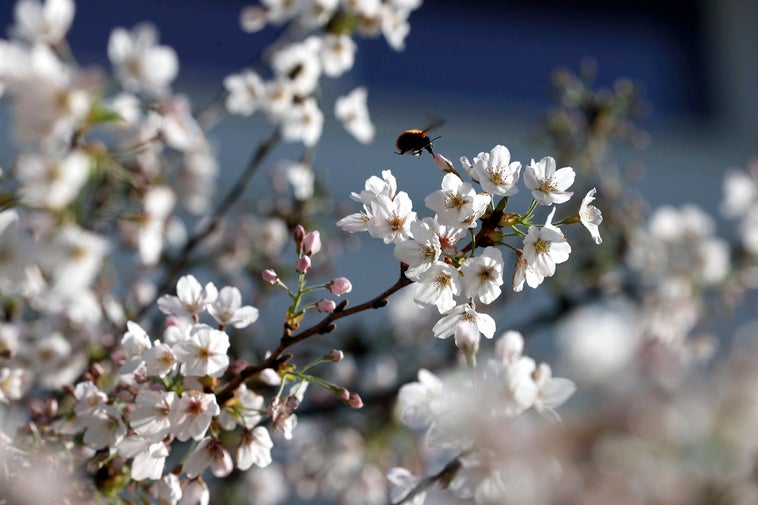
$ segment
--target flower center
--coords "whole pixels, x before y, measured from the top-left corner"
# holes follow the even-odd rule
[[[534,246],[538,254],[544,254],[548,252],[550,248],[550,242],[546,241],[542,239],[538,239],[535,243]]]

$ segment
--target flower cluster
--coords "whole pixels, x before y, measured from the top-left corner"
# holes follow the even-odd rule
[[[311,35],[300,41],[282,43],[270,56],[270,76],[251,69],[227,76],[223,82],[227,91],[226,108],[230,113],[248,116],[261,109],[272,122],[279,125],[284,139],[291,141],[300,141],[311,147],[317,143],[322,133],[324,116],[315,97],[321,76],[338,77],[351,69],[354,63],[357,47],[351,36],[353,31],[365,36],[375,36],[381,33],[395,50],[402,50],[409,30],[408,16],[422,4],[420,0],[398,2],[322,0],[295,2],[268,0],[261,5],[243,8],[240,21],[243,29],[249,33],[263,29],[267,24],[280,25],[288,23]],[[337,99],[334,108],[334,116],[343,123],[348,132],[361,142],[368,143],[374,139],[374,128],[367,109],[367,91],[365,87],[358,87],[348,94]]]
[[[512,489],[523,475],[511,474],[513,462],[507,457],[508,437],[503,434],[514,430],[513,424],[529,410],[535,410],[552,421],[560,420],[554,409],[564,403],[574,393],[575,385],[567,379],[552,377],[551,367],[544,363],[537,366],[534,360],[522,354],[524,343],[522,335],[512,331],[503,334],[496,342],[494,358],[472,373],[454,373],[441,378],[426,370],[419,370],[418,381],[402,386],[399,393],[397,411],[402,422],[413,429],[425,429],[426,448],[431,452],[451,451],[458,455],[459,467],[453,474],[448,486],[460,499],[473,498],[477,504],[502,503],[512,498]],[[404,474],[403,470],[397,468],[390,471],[390,477],[401,488],[396,497],[401,500],[416,486],[406,473],[403,486],[391,477]],[[423,494],[418,494],[414,503],[423,502]]]
[[[424,204],[435,213],[434,217],[418,218],[408,193],[397,190],[397,181],[389,170],[382,172],[382,178],[373,175],[366,181],[363,192],[350,194],[352,199],[362,204],[364,211],[344,217],[336,224],[348,232],[367,231],[371,236],[394,244],[394,256],[406,266],[405,276],[416,283],[414,299],[419,306],[435,306],[443,316],[434,327],[435,337],[444,338],[455,335],[457,345],[472,355],[478,349],[480,334],[492,339],[496,325],[491,316],[476,311],[476,302],[489,305],[500,296],[503,283],[504,259],[498,246],[508,247],[517,253],[512,278],[512,288],[520,292],[525,283],[534,288],[556,273],[556,265],[568,260],[571,248],[560,229],[553,221],[557,205],[567,202],[573,194],[568,190],[574,180],[574,170],[568,167],[557,169],[555,159],[547,156],[526,166],[523,184],[532,192],[533,200],[527,211],[521,214],[507,212],[508,198],[518,192],[517,184],[522,166],[520,162],[511,160],[510,151],[500,144],[488,152],[480,152],[471,163],[465,156],[461,158],[462,168],[473,182],[464,182],[444,156],[435,154],[435,161],[445,172],[440,189],[425,197]],[[594,188],[585,197],[577,214],[559,223],[580,222],[590,231],[596,243],[601,243],[598,228],[602,218],[599,210],[591,204],[595,194]],[[534,212],[538,205],[553,207],[544,225],[533,224]],[[506,238],[516,236],[523,238],[520,248],[507,243]],[[467,245],[458,245],[467,236],[472,240]],[[484,249],[476,256],[478,247]],[[479,232],[473,232],[481,224]],[[477,191],[475,184],[483,190]]]

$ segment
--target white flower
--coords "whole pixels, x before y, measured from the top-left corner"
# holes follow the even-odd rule
[[[462,228],[475,228],[479,217],[484,213],[491,200],[491,196],[487,194],[477,194],[472,185],[464,182],[455,174],[449,173],[442,178],[442,189],[428,195],[425,199],[426,206],[437,213],[437,219],[440,224]]]
[[[418,276],[425,271],[440,258],[441,250],[439,236],[435,232],[435,227],[436,221],[432,218],[425,218],[420,221],[413,221],[410,225],[410,231],[413,237],[412,239],[402,241],[396,244],[394,250],[394,256],[400,261],[407,264],[408,268],[405,273],[406,277],[412,280],[418,279]]]
[[[293,107],[295,95],[289,81],[284,78],[277,78],[266,82],[265,99],[262,105],[264,110],[271,121],[278,123],[289,114]]]
[[[430,371],[422,368],[418,372],[418,381],[403,385],[398,392],[398,398],[397,411],[402,422],[412,429],[419,429],[428,427],[435,419],[432,404],[444,394],[443,382]]]
[[[127,431],[126,427],[121,418],[120,412],[114,407],[110,405],[106,405],[95,414],[88,416],[80,416],[78,421],[85,429],[83,440],[85,444],[96,450],[98,450],[117,445],[126,435]]]
[[[510,152],[505,146],[497,145],[492,149],[490,153],[481,152],[474,158],[472,172],[474,179],[479,182],[483,190],[493,195],[512,196],[518,192],[517,184],[522,164],[518,161],[510,162]],[[463,166],[468,164],[467,158]],[[465,158],[462,158],[462,163]]]
[[[39,0],[21,0],[16,3],[14,11],[15,25],[12,30],[14,34],[32,42],[40,42],[55,45],[64,38],[70,27],[74,16],[75,6],[73,0],[48,0],[42,5]]]
[[[138,324],[132,321],[127,321],[127,331],[123,336],[121,342],[127,355],[127,359],[120,369],[120,374],[134,373],[143,362],[143,355],[145,351],[151,348],[152,344],[150,338],[142,327]]]
[[[233,74],[226,77],[223,82],[225,88],[228,94],[225,101],[226,109],[232,114],[237,114],[245,116],[249,116],[262,107],[266,100],[267,96],[266,86],[258,74],[252,71],[248,70],[238,74]]]
[[[242,434],[242,440],[236,454],[236,462],[237,468],[243,471],[248,469],[254,465],[262,468],[267,466],[272,463],[271,452],[273,445],[269,432],[266,428],[260,426],[253,429],[245,429]]]
[[[168,473],[160,480],[151,486],[150,491],[160,505],[177,505],[178,501],[182,498],[182,492],[178,476],[172,473]]]
[[[180,487],[180,493],[181,497],[177,505],[209,505],[210,499],[210,492],[206,483],[202,478],[198,478],[194,479],[181,479],[179,483]]]
[[[14,97],[13,106],[15,133],[17,141],[36,145],[50,151],[61,149],[67,146],[74,131],[88,114],[92,100],[91,92],[81,87],[79,74],[76,69],[62,62],[54,52],[51,47],[43,44],[36,44],[29,48],[0,40],[0,81],[6,86],[8,94]]]
[[[473,325],[476,330],[487,338],[492,338],[496,328],[496,324],[493,318],[487,314],[477,312],[468,304],[463,304],[456,307],[449,313],[442,317],[433,327],[433,333],[436,338],[446,338],[455,334],[457,328],[460,324],[467,323]]]
[[[178,72],[178,60],[176,54],[172,48],[158,45],[158,34],[153,24],[138,24],[130,33],[121,27],[113,29],[108,44],[108,56],[116,71],[116,75],[126,89],[133,92],[144,91],[150,94],[160,95],[165,93]]]
[[[373,216],[371,209],[371,204],[379,195],[383,195],[392,200],[396,197],[397,187],[396,180],[389,169],[382,172],[382,179],[376,176],[372,176],[367,179],[364,186],[365,189],[359,193],[351,192],[350,197],[353,200],[363,204],[364,212],[352,214],[338,221],[337,225],[345,231],[352,233],[363,231],[368,231],[368,224]]]
[[[183,317],[190,316],[202,313],[218,296],[218,291],[213,283],[207,283],[204,288],[193,275],[187,275],[180,278],[177,283],[177,296],[164,295],[159,298],[157,303],[161,311],[165,314]]]
[[[549,420],[555,421],[559,421],[560,417],[555,410],[572,396],[576,389],[575,385],[571,380],[563,378],[553,378],[552,371],[549,365],[542,362],[534,373],[535,382],[538,389],[536,399],[534,403],[534,408]]]
[[[440,313],[445,313],[457,306],[454,297],[460,293],[460,284],[458,271],[450,265],[441,261],[437,261],[428,269],[421,274],[417,281],[417,286],[414,295],[414,299],[419,305],[424,306],[435,305]]]
[[[290,87],[296,95],[307,98],[315,89],[322,71],[318,53],[321,45],[319,37],[310,37],[304,41],[290,44],[276,51],[271,58],[271,68],[279,78],[286,79]]]
[[[145,370],[147,375],[157,377],[165,377],[173,368],[177,360],[171,348],[168,344],[156,340],[153,346],[145,351],[142,357],[145,363]]]
[[[308,200],[313,196],[314,192],[315,174],[308,164],[300,162],[288,162],[281,168],[287,181],[292,188],[294,197],[300,201],[304,201]]]
[[[544,281],[544,276],[540,274],[528,264],[527,260],[524,256],[522,251],[517,251],[517,256],[513,274],[512,277],[512,285],[514,292],[521,292],[525,281],[532,289],[537,287]]]
[[[301,102],[292,105],[288,112],[283,116],[281,125],[282,135],[285,140],[290,141],[302,141],[305,146],[312,147],[317,143],[321,135],[324,121],[324,117],[315,100],[309,97]]]
[[[575,178],[575,171],[570,167],[566,167],[556,170],[556,162],[552,157],[547,156],[536,162],[532,159],[530,164],[526,168],[524,176],[524,180],[526,187],[532,191],[532,195],[539,204],[544,205],[560,204],[569,200],[573,193],[566,191],[573,183]]]
[[[723,198],[721,206],[721,211],[724,216],[731,218],[740,217],[749,211],[756,201],[758,197],[758,190],[755,179],[743,170],[730,169],[724,177],[722,185],[723,189]]]
[[[462,281],[465,297],[472,298],[478,297],[481,302],[488,305],[500,295],[501,291],[500,287],[503,283],[503,263],[502,254],[500,250],[494,247],[488,246],[479,257],[472,258],[468,258],[461,264]]]
[[[353,67],[357,47],[355,43],[349,35],[337,35],[327,34],[322,38],[319,53],[321,64],[324,74],[330,77],[338,77],[348,70]]]
[[[502,363],[507,364],[513,363],[522,356],[524,345],[524,339],[521,333],[513,330],[509,330],[502,334],[496,342],[495,345],[495,358]]]
[[[0,402],[8,404],[13,401],[19,400],[23,397],[31,383],[28,371],[22,368],[14,368],[2,367],[0,370]]]
[[[163,247],[166,233],[166,221],[170,216],[176,202],[176,195],[172,189],[167,186],[153,186],[146,192],[143,203],[144,211],[140,218],[138,230],[138,240],[139,256],[142,264],[150,266],[157,264]]]
[[[190,331],[189,339],[175,344],[172,349],[178,361],[182,363],[181,373],[186,376],[201,376],[221,377],[229,364],[229,358],[227,354],[230,344],[228,335],[222,331],[214,329],[204,324],[196,324]]]
[[[147,479],[152,479],[156,480],[162,477],[166,457],[168,456],[169,451],[165,444],[161,441],[154,442],[150,440],[137,436],[130,436],[122,440],[117,446],[118,452],[126,458],[134,458],[131,466],[131,470],[130,474],[133,479],[139,481]]]
[[[172,404],[170,415],[171,425],[171,431],[181,442],[190,439],[199,440],[203,438],[210,425],[212,418],[219,414],[220,410],[214,394],[208,394],[193,390],[183,392],[180,398]]]
[[[555,272],[556,264],[562,263],[568,260],[571,248],[560,230],[551,224],[555,211],[555,206],[548,217],[545,224],[542,228],[531,225],[523,242],[523,254],[530,268],[543,277],[551,277]]]
[[[365,87],[358,87],[345,96],[338,97],[335,103],[334,115],[341,122],[348,132],[360,142],[366,144],[370,143],[373,139],[375,134],[375,128],[370,119],[367,103],[367,91]]]
[[[602,242],[598,227],[602,221],[602,215],[600,210],[596,207],[590,204],[595,199],[596,189],[592,188],[583,199],[580,208],[579,213],[580,221],[590,233],[596,244],[601,244]]]
[[[176,401],[176,395],[174,392],[156,391],[145,389],[141,389],[137,395],[135,401],[135,407],[129,414],[129,423],[132,429],[139,435],[145,438],[155,441],[161,440],[169,433],[171,426],[170,412]]]
[[[201,440],[185,461],[182,468],[189,478],[194,478],[202,474],[205,469],[210,465],[214,476],[221,478],[230,474],[233,469],[233,464],[230,456],[228,452],[217,439],[206,437]]]
[[[245,306],[241,306],[241,294],[238,288],[234,287],[226,286],[219,291],[218,296],[208,307],[208,311],[211,315],[219,324],[230,325],[236,328],[244,328],[252,324],[258,319],[259,313],[258,309],[249,305]]]
[[[25,155],[20,157],[17,163],[16,170],[20,184],[19,192],[24,201],[33,206],[59,210],[75,200],[88,177],[91,162],[88,156],[79,150],[72,150],[61,159],[35,155]]]
[[[388,470],[387,475],[387,479],[394,485],[390,490],[390,499],[392,503],[397,503],[404,499],[419,483],[419,478],[405,468],[399,467],[393,467]],[[426,491],[421,491],[409,501],[403,501],[409,505],[423,505],[426,497]]]
[[[82,294],[82,289],[88,287],[99,271],[104,257],[111,248],[106,238],[87,231],[73,224],[60,227],[51,240],[40,249],[40,262],[44,269],[49,271],[53,279],[54,291],[59,295],[65,298],[80,298]]]
[[[533,378],[533,374],[537,368],[533,358],[522,356],[509,363],[491,361],[488,366],[494,373],[495,381],[497,385],[498,396],[492,400],[497,411],[508,417],[515,417],[520,415],[535,404],[539,389]]]
[[[19,222],[19,214],[14,210],[0,211],[0,290],[10,295],[17,294],[31,294],[40,290],[45,285],[40,271],[35,263],[38,246],[29,234],[23,232]]]
[[[391,3],[382,3],[380,7],[380,14],[381,30],[388,44],[396,51],[402,51],[405,46],[405,39],[410,31],[410,26],[408,19],[410,13],[409,9],[397,8]]]
[[[399,242],[410,238],[410,224],[416,220],[416,213],[412,211],[412,202],[406,192],[400,191],[393,200],[382,194],[376,196],[370,205],[371,217],[367,223],[367,228],[370,235],[376,238],[380,238],[386,243]]]

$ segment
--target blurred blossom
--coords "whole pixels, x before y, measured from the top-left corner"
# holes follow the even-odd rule
[[[73,20],[75,8],[73,0],[45,0],[43,4],[38,0],[21,0],[16,3],[14,11],[15,17],[15,24],[12,28],[12,33],[31,42],[40,42],[54,45],[60,42],[65,36]]]
[[[318,141],[321,135],[324,121],[324,116],[317,103],[314,98],[306,98],[305,100],[292,106],[282,119],[282,135],[285,140],[290,141],[302,141],[306,147],[313,147]]]
[[[266,98],[266,89],[263,81],[257,73],[248,70],[241,73],[227,76],[224,80],[224,86],[228,94],[225,102],[227,110],[233,114],[238,114],[247,116],[259,109]]]
[[[245,481],[249,489],[250,505],[276,505],[284,502],[289,494],[287,482],[283,473],[283,469],[278,464],[272,464],[256,470],[245,473]]]
[[[330,77],[338,77],[345,72],[351,69],[353,65],[357,48],[355,42],[348,35],[332,35],[330,34],[325,36],[320,40],[319,55],[324,74]]]
[[[367,144],[372,142],[375,134],[375,128],[369,116],[369,111],[367,105],[367,89],[363,87],[356,88],[347,95],[337,98],[334,111],[336,118],[341,121],[349,133],[362,143]]]
[[[7,93],[13,98],[13,114],[15,139],[22,144],[41,143],[45,150],[56,150],[66,146],[79,123],[85,119],[92,102],[91,90],[86,87],[83,77],[77,70],[62,62],[49,46],[38,44],[29,48],[11,44],[0,40],[0,78],[5,84]]]
[[[587,305],[572,312],[559,325],[557,329],[556,342],[558,346],[561,362],[569,368],[571,377],[597,384],[611,384],[614,378],[632,364],[642,344],[641,330],[638,320],[638,314],[631,304],[619,301],[606,304]]]
[[[171,83],[178,74],[178,59],[174,50],[167,46],[158,45],[158,34],[156,28],[147,22],[136,26],[130,31],[120,27],[113,30],[108,43],[108,56],[115,68],[116,74],[122,84],[128,91],[137,92],[143,92],[153,95],[161,95],[166,93]]]

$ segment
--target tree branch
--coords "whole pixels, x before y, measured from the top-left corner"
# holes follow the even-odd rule
[[[384,307],[388,303],[387,298],[404,287],[414,282],[404,276],[405,270],[401,269],[400,277],[393,285],[372,299],[354,307],[347,309],[347,299],[338,305],[334,312],[328,315],[318,323],[294,335],[286,335],[281,338],[278,347],[260,364],[248,366],[244,369],[228,383],[223,388],[216,396],[217,402],[221,405],[232,397],[236,389],[247,380],[268,368],[274,368],[281,362],[287,360],[282,358],[284,351],[294,345],[315,335],[329,333],[336,328],[334,321],[362,311]]]

